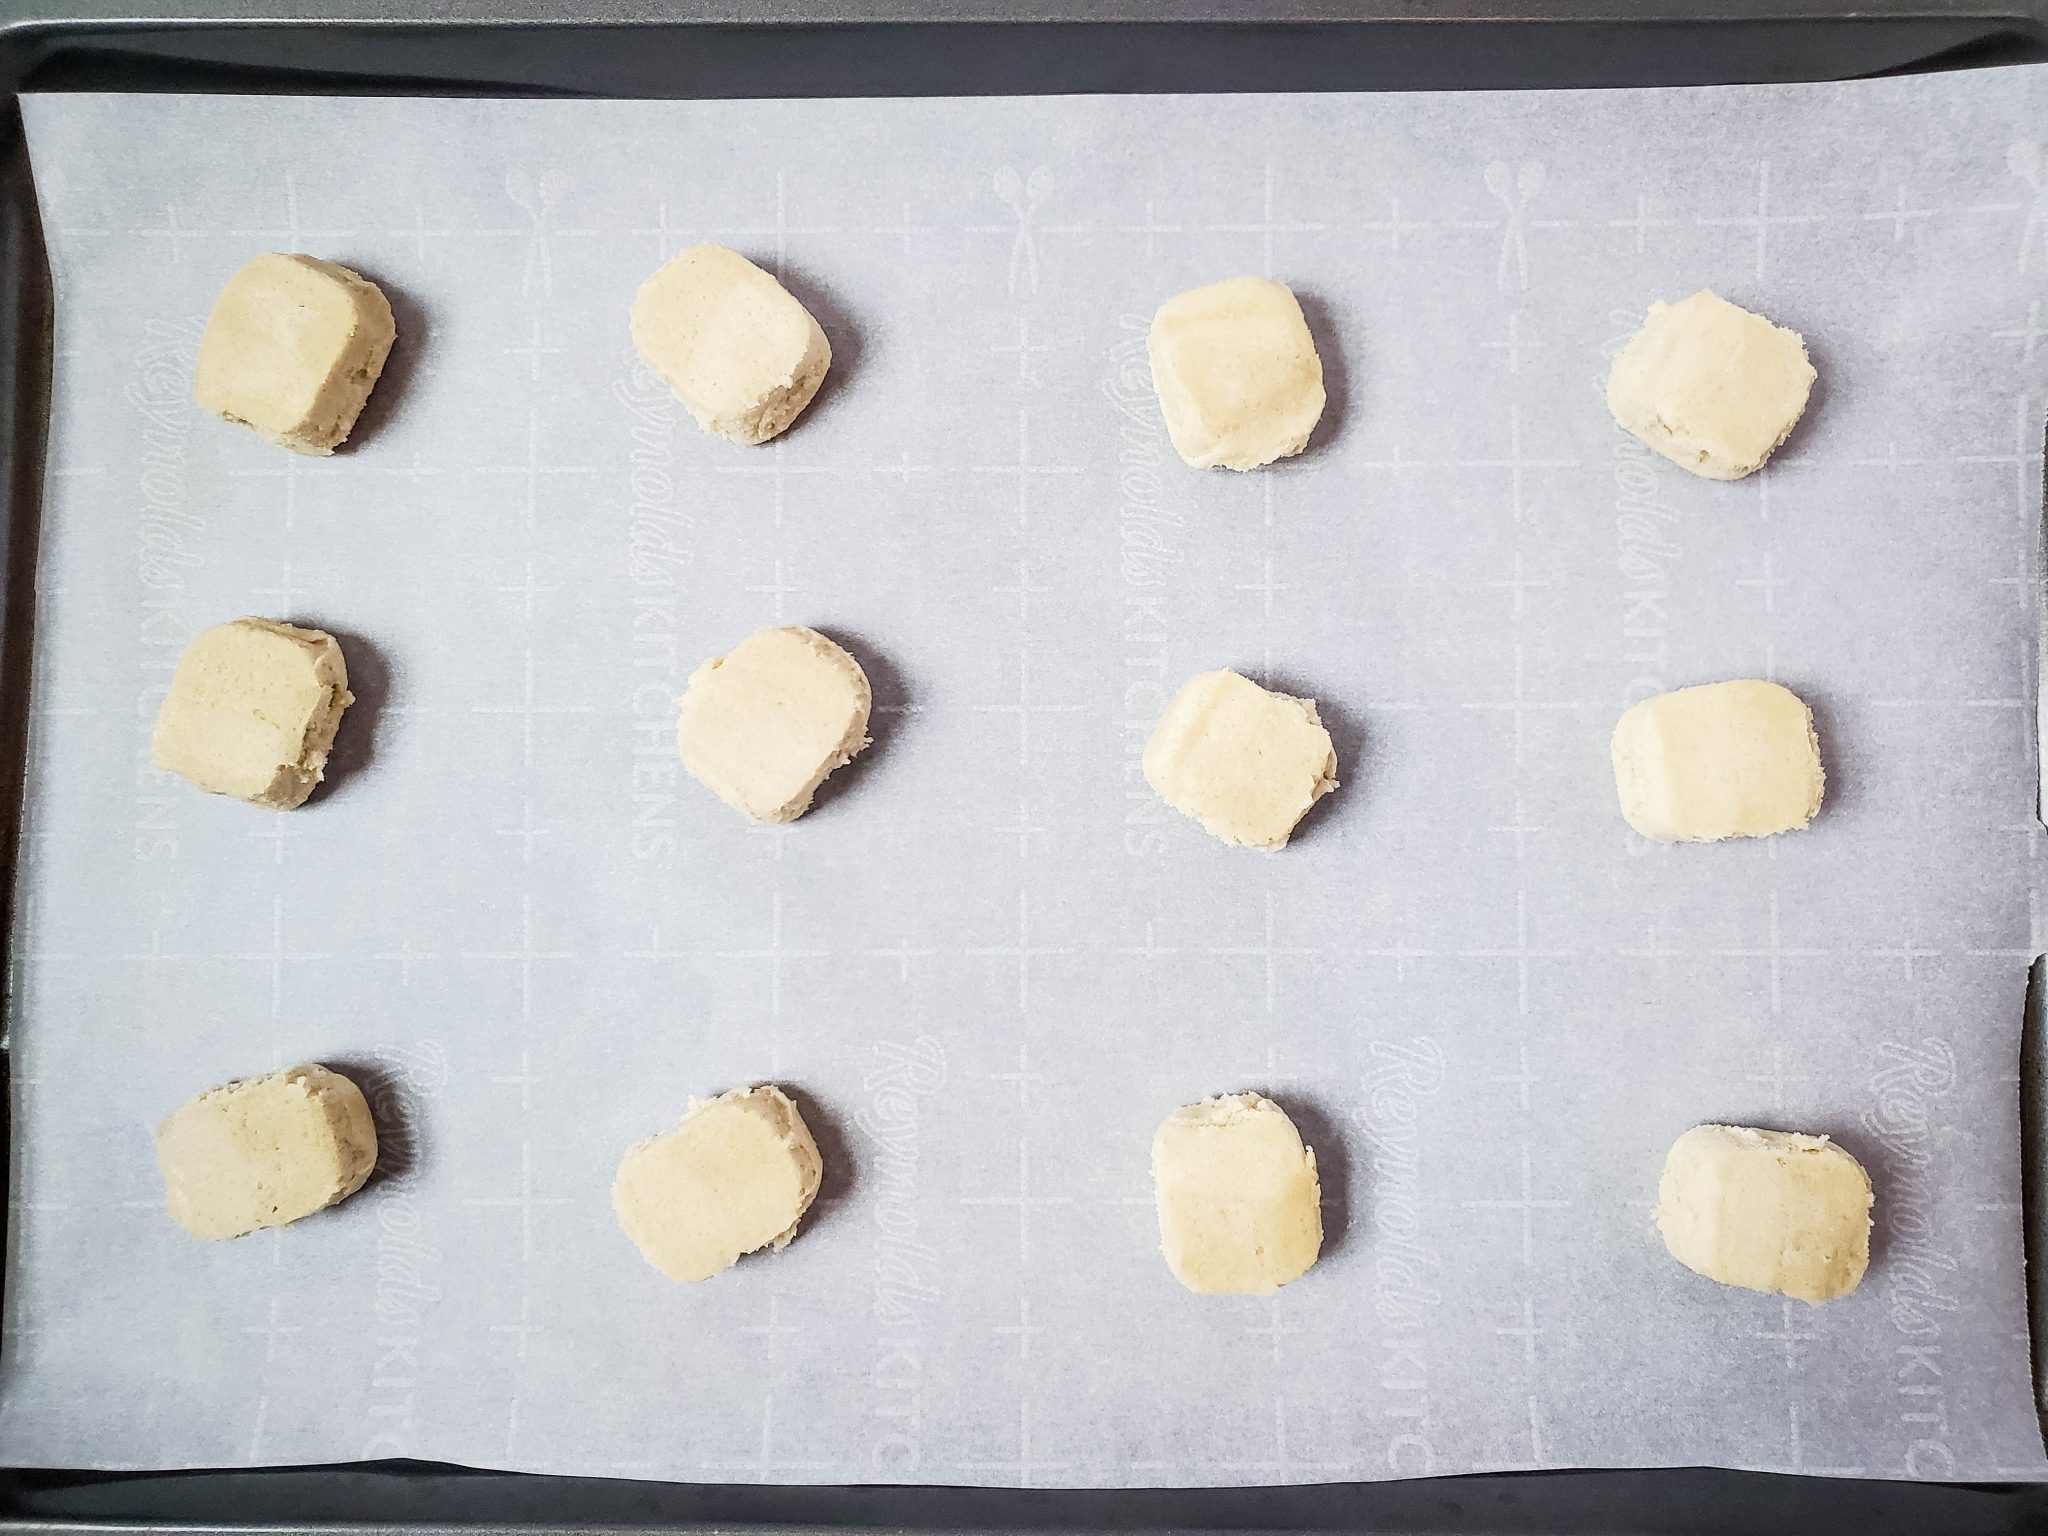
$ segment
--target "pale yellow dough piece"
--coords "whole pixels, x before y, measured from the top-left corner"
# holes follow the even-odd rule
[[[783,432],[813,399],[830,365],[832,348],[814,316],[772,275],[731,249],[700,243],[680,251],[641,286],[631,310],[630,330],[639,357],[665,381],[703,430],[738,443],[759,445]]]
[[[1788,437],[1802,415],[1816,377],[1801,336],[1704,290],[1675,304],[1653,303],[1643,326],[1614,361],[1608,381],[1608,404],[1617,423],[1659,454],[1702,477],[1729,481],[1753,474]]]
[[[368,1104],[356,1083],[315,1063],[211,1088],[179,1107],[155,1129],[155,1146],[170,1215],[192,1236],[209,1240],[233,1238],[258,1229],[289,1224],[347,1198],[361,1188],[376,1164],[377,1138]]]
[[[1141,760],[1146,779],[1165,802],[1226,843],[1270,851],[1285,846],[1295,826],[1319,798],[1337,787],[1335,747],[1312,701],[1267,690],[1228,669],[1195,674],[1180,687],[1153,730]]]
[[[200,407],[250,428],[275,443],[299,453],[327,456],[347,437],[383,369],[396,334],[391,307],[379,288],[350,269],[303,254],[267,253],[254,258],[233,275],[217,297],[198,349],[195,394]]]
[[[152,733],[152,758],[157,767],[180,774],[199,788],[279,810],[300,807],[320,781],[344,710],[353,702],[341,648],[326,632],[261,618],[245,617],[200,633],[182,654]]]
[[[728,804],[759,823],[788,823],[805,813],[823,779],[865,748],[872,701],[869,682],[856,659],[826,636],[800,625],[754,632],[726,656],[707,660],[690,677],[678,721],[678,746],[684,769]]]
[[[1162,1123],[1154,1138],[1152,1158],[1162,1249],[1169,1268],[1184,1288],[1202,1294],[1269,1294],[1304,1274],[1317,1259],[1323,1235],[1316,1158],[1281,1107],[1256,1093],[1214,1097],[1177,1110]]]
[[[1179,455],[1191,466],[1250,470],[1302,452],[1327,403],[1320,359],[1297,298],[1286,285],[1260,277],[1237,277],[1183,293],[1160,305],[1149,330],[1148,351],[1154,385],[1170,439]]]
[[[778,1087],[766,1085],[732,1091],[712,1101],[691,1100],[686,1116],[674,1129],[633,1145],[620,1162],[612,1193],[618,1224],[650,1264],[674,1281],[692,1282],[711,1278],[762,1247],[785,1248],[819,1190],[823,1167],[821,1155],[795,1104]]]
[[[1657,841],[1711,842],[1727,838],[1767,836],[1808,826],[1823,801],[1824,777],[1817,735],[1809,707],[1787,688],[1764,680],[1739,680],[1680,689],[1642,700],[1623,714],[1613,733],[1611,753],[1622,814],[1638,833]]]
[[[1865,1170],[1851,1154],[1825,1137],[1710,1124],[1692,1128],[1671,1146],[1660,1183],[1656,1223],[1670,1254],[1692,1270],[1720,1283],[1818,1303],[1849,1294],[1858,1287],[1868,1267],[1873,1190]]]

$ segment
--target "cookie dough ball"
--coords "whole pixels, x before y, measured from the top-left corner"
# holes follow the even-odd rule
[[[170,1215],[194,1238],[231,1239],[258,1229],[289,1224],[348,1198],[364,1184],[376,1164],[377,1137],[368,1105],[357,1084],[321,1065],[309,1064],[209,1089],[178,1108],[155,1129],[155,1146]]]
[[[1321,362],[1298,301],[1287,286],[1264,278],[1238,277],[1180,294],[1159,307],[1149,332],[1148,349],[1154,385],[1171,441],[1183,460],[1193,466],[1250,470],[1302,451],[1326,404]]]
[[[247,617],[201,632],[182,655],[151,735],[153,762],[209,792],[234,796],[274,810],[300,807],[320,780],[344,710],[353,702],[341,649],[331,634],[267,619]]]
[[[303,454],[327,455],[348,436],[384,366],[396,334],[391,307],[377,286],[347,268],[306,255],[271,253],[255,257],[232,276],[215,302],[198,350],[195,392],[200,407],[246,426],[281,446]]]
[[[632,1146],[621,1161],[612,1190],[617,1222],[648,1262],[673,1281],[692,1282],[711,1278],[762,1247],[785,1248],[819,1190],[823,1166],[820,1153],[795,1104],[777,1087],[765,1085],[733,1091],[711,1101],[692,1100],[685,1118],[673,1129]]]
[[[1656,841],[1710,842],[1732,837],[1759,837],[1807,827],[1821,805],[1825,783],[1817,735],[1809,707],[1787,688],[1764,680],[1739,680],[1680,689],[1643,700],[1624,713],[1612,734],[1611,753],[1622,814],[1635,831]]]
[[[1268,1294],[1303,1275],[1317,1259],[1323,1234],[1316,1159],[1283,1109],[1255,1093],[1213,1097],[1175,1111],[1160,1126],[1153,1141],[1153,1171],[1163,1254],[1173,1275],[1188,1290],[1203,1294]]]
[[[1818,1303],[1849,1294],[1858,1287],[1868,1267],[1873,1193],[1867,1173],[1852,1155],[1826,1137],[1710,1124],[1690,1129],[1671,1146],[1660,1183],[1656,1222],[1669,1253],[1690,1269],[1720,1283]]]
[[[865,748],[872,699],[869,682],[855,658],[824,635],[801,625],[755,631],[726,656],[705,661],[691,676],[681,705],[677,740],[684,769],[728,804],[759,823],[787,823],[804,814],[825,778]]]
[[[1816,377],[1801,336],[1704,290],[1676,304],[1653,303],[1644,325],[1614,361],[1608,383],[1608,404],[1617,423],[1662,456],[1702,477],[1732,481],[1757,471],[1790,434],[1803,413]]]
[[[785,430],[813,399],[832,361],[829,341],[813,316],[776,278],[734,251],[710,243],[684,248],[640,288],[631,311],[631,336],[642,361],[663,379],[703,430],[741,444],[765,443]]]
[[[1147,781],[1168,805],[1199,822],[1206,831],[1225,842],[1269,851],[1284,847],[1298,822],[1318,799],[1337,787],[1335,746],[1320,721],[1314,701],[1266,690],[1229,669],[1196,674],[1181,686],[1156,725],[1141,760]]]

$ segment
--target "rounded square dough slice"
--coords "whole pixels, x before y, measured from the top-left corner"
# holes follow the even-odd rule
[[[1149,330],[1148,351],[1154,385],[1170,439],[1179,455],[1191,466],[1250,470],[1303,451],[1327,403],[1320,359],[1297,298],[1287,286],[1266,278],[1236,277],[1180,294],[1160,305]]]
[[[1337,787],[1335,748],[1311,700],[1269,691],[1229,669],[1195,674],[1180,687],[1153,730],[1141,760],[1147,781],[1166,803],[1224,842],[1269,851],[1285,846],[1294,828],[1317,800]]]
[[[245,617],[200,633],[182,654],[152,731],[152,761],[208,792],[234,796],[270,809],[300,807],[321,780],[343,712],[353,701],[341,648],[331,634],[263,618]]]
[[[795,1104],[776,1086],[764,1085],[736,1090],[710,1101],[691,1100],[686,1117],[672,1130],[635,1144],[622,1158],[613,1187],[613,1206],[619,1225],[649,1263],[673,1281],[698,1282],[722,1273],[749,1252],[787,1246],[816,1196],[822,1179],[823,1159]]]
[[[1685,1132],[1670,1148],[1660,1182],[1656,1224],[1669,1252],[1688,1268],[1719,1283],[1818,1303],[1854,1292],[1868,1268],[1873,1190],[1866,1172],[1851,1154],[1825,1137],[1708,1123]]]
[[[649,278],[636,295],[630,318],[631,339],[644,363],[664,380],[703,430],[741,444],[760,444],[782,433],[813,399],[830,366],[830,341],[810,312],[773,276],[738,253],[712,243],[686,247]]]
[[[1612,735],[1611,755],[1622,814],[1638,833],[1657,841],[1711,842],[1733,837],[1767,836],[1806,827],[1821,808],[1825,781],[1817,735],[1809,707],[1783,685],[1759,680],[1736,680],[1680,689],[1640,701],[1623,714]]]
[[[201,408],[248,427],[279,445],[303,454],[327,455],[348,436],[383,369],[396,334],[389,301],[376,285],[346,267],[298,253],[266,253],[251,260],[231,277],[216,299],[198,349],[194,394]]]
[[[368,1104],[355,1082],[316,1063],[210,1088],[179,1107],[155,1129],[155,1146],[170,1215],[194,1238],[228,1239],[263,1228],[289,1224],[343,1200],[360,1189],[376,1165],[377,1137]]]
[[[676,735],[684,769],[728,804],[759,823],[786,823],[804,814],[824,779],[870,744],[866,732],[872,704],[870,684],[856,659],[826,636],[801,625],[755,631],[726,656],[709,659],[692,674],[681,706]]]
[[[1788,437],[1803,414],[1817,376],[1800,335],[1704,290],[1674,304],[1652,303],[1643,326],[1614,360],[1608,382],[1608,404],[1617,423],[1659,454],[1702,478],[1729,480],[1753,474]]]
[[[1313,1151],[1305,1146],[1293,1122],[1277,1104],[1255,1093],[1213,1097],[1175,1111],[1157,1128],[1152,1157],[1162,1250],[1169,1269],[1186,1289],[1202,1294],[1268,1294],[1305,1274],[1319,1255],[1322,1233],[1319,1181]]]

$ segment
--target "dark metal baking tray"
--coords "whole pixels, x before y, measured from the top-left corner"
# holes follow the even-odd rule
[[[11,900],[27,717],[40,480],[51,352],[49,287],[15,93],[24,90],[160,90],[701,97],[1621,86],[1849,78],[1887,72],[2048,60],[2048,0],[1634,0],[1176,0],[755,0],[423,0],[225,0],[190,6],[0,0],[0,710],[0,901]],[[0,1469],[0,1531],[276,1531],[425,1532],[1291,1530],[1532,1533],[1857,1532],[1864,1536],[2048,1531],[2048,1486],[1944,1486],[1829,1480],[1700,1469],[1524,1473],[1326,1487],[1126,1492],[704,1486],[527,1476],[405,1463],[155,1475]],[[2042,968],[2030,992],[2022,1068],[2028,1249],[2038,1383],[2048,1324],[2048,1135],[2044,1125]]]
[[[2038,58],[2048,49],[2048,5],[2039,0],[1467,0],[925,0],[243,0],[179,7],[107,0],[0,0],[0,88],[514,91],[670,97],[1601,86],[1815,79]]]

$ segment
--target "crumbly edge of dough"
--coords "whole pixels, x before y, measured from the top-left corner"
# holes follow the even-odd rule
[[[304,1083],[311,1098],[320,1106],[334,1134],[336,1146],[348,1155],[326,1205],[334,1205],[360,1191],[375,1169],[378,1151],[374,1120],[362,1089],[353,1080],[316,1062],[286,1070],[287,1079]],[[353,1133],[360,1128],[367,1140],[358,1140]]]
[[[1298,819],[1277,842],[1259,851],[1277,851],[1290,841],[1294,831],[1321,799],[1340,787],[1337,775],[1337,756],[1334,741],[1322,723],[1315,699],[1278,694],[1301,708],[1308,722],[1323,732],[1324,738],[1330,742],[1330,749],[1310,793],[1309,802]]]
[[[1268,1112],[1278,1113],[1293,1126],[1293,1120],[1278,1103],[1260,1093],[1246,1092],[1214,1095],[1176,1110],[1162,1123],[1161,1130],[1176,1125],[1205,1129],[1227,1128]],[[1314,1151],[1303,1141],[1309,1171],[1314,1172],[1316,1167]],[[1155,1177],[1157,1176],[1155,1139]]]
[[[324,631],[257,617],[246,617],[235,622],[293,639],[311,652],[316,676],[330,670],[321,701],[309,718],[295,761],[281,765],[270,786],[250,802],[272,809],[294,809],[302,806],[322,779],[344,711],[356,700],[348,687],[345,657],[338,642]]]
[[[1327,395],[1319,352],[1311,339],[1311,355],[1317,366],[1317,376],[1315,385],[1316,405],[1314,416],[1298,436],[1291,437],[1271,452],[1261,455],[1246,454],[1235,457],[1212,456],[1196,467],[1218,467],[1238,473],[1247,473],[1303,453],[1312,439],[1327,407]]]
[[[857,692],[857,708],[845,734],[814,775],[793,797],[763,814],[729,794],[720,786],[707,785],[729,806],[761,825],[780,825],[794,821],[807,812],[819,788],[830,775],[846,765],[873,742],[867,730],[872,714],[872,686],[857,658],[831,638],[805,625],[781,626],[781,632],[799,635],[810,649],[851,676]],[[684,696],[726,663],[725,655],[706,660],[690,675]]]
[[[832,355],[829,340],[814,317],[805,309],[809,330],[805,351],[786,379],[775,387],[751,409],[732,416],[716,418],[690,411],[701,429],[744,446],[760,445],[782,434],[808,406],[818,392],[829,369]]]
[[[777,1085],[765,1084],[734,1091],[711,1101],[691,1100],[683,1123],[700,1111],[722,1101],[744,1102],[751,1109],[756,1102],[767,1106],[767,1117],[778,1133],[778,1144],[789,1153],[800,1169],[801,1191],[797,1210],[788,1227],[765,1245],[776,1252],[789,1246],[822,1186],[823,1160],[813,1136],[794,1101]]]
[[[827,777],[848,764],[873,742],[868,730],[872,714],[872,686],[857,659],[829,638],[807,628],[804,632],[813,649],[843,660],[854,682],[858,703],[853,718],[829,760],[797,797],[793,798],[773,820],[776,824],[793,821],[808,811],[817,792]]]
[[[343,357],[349,364],[345,381],[330,378],[320,396],[330,400],[331,410],[290,433],[273,433],[227,410],[215,410],[222,419],[246,427],[272,444],[306,456],[329,456],[348,437],[383,370],[396,337],[395,320],[386,294],[376,285],[349,268],[301,253],[281,253],[342,283],[354,299],[357,322]]]
[[[1826,766],[1811,705],[1800,699],[1805,711],[1806,732],[1814,766],[1814,776],[1807,807],[1803,817],[1796,827],[1787,830],[1805,830],[1818,814],[1825,800],[1826,784]]]
[[[1706,449],[1685,447],[1692,439],[1683,437],[1660,415],[1652,414],[1648,421],[1639,425],[1617,418],[1620,425],[1656,453],[1698,477],[1723,482],[1730,482],[1746,478],[1761,469],[1796,429],[1804,411],[1804,406],[1756,462],[1747,466],[1718,460]]]
[[[1316,420],[1296,438],[1292,438],[1273,452],[1262,456],[1244,456],[1236,458],[1219,458],[1213,461],[1214,466],[1241,473],[1253,471],[1301,454],[1306,448],[1320,422],[1322,407],[1319,406]]]

